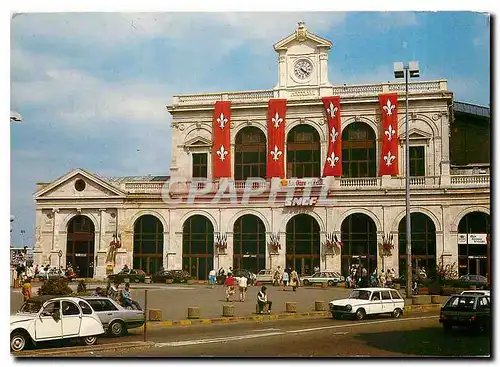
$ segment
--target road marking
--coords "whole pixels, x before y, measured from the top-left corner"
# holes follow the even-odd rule
[[[268,337],[281,335],[302,333],[316,331],[342,328],[375,324],[398,322],[436,318],[440,316],[436,315],[434,316],[428,316],[408,318],[389,320],[384,320],[363,322],[329,326],[313,328],[293,330],[279,331],[264,333],[222,337],[206,339],[188,340],[172,342],[154,343],[154,347],[160,348],[163,347],[177,347],[224,342],[237,341],[258,338]],[[333,335],[344,335],[349,332],[337,332]],[[280,330],[278,329],[264,329],[261,331],[270,330]]]
[[[253,330],[251,331],[257,332],[272,331],[281,331],[281,329],[273,328],[266,328],[268,329],[263,329]]]

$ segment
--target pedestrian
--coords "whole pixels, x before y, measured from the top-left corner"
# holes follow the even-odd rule
[[[110,298],[116,301],[119,301],[119,284],[121,284],[117,281],[109,287],[107,294],[108,298]]]
[[[242,276],[238,278],[239,295],[240,301],[240,302],[244,302],[246,297],[247,287],[247,279],[243,274]]]
[[[266,286],[262,286],[260,291],[258,292],[257,296],[257,300],[259,308],[259,314],[261,314],[265,312],[265,308],[267,305],[267,313],[271,313],[272,302],[268,300],[266,291],[267,287]]]
[[[136,301],[131,299],[131,296],[130,283],[126,283],[124,289],[122,289],[121,293],[120,302],[123,307],[130,307],[134,308],[138,310],[141,310],[140,305]]]
[[[25,281],[22,288],[22,292],[24,300],[25,301],[29,300],[31,297],[31,279],[29,276]]]
[[[391,287],[392,285],[392,275],[389,269],[387,269],[386,274],[386,283],[387,287]]]
[[[386,286],[386,278],[384,272],[382,272],[380,276],[380,283],[382,288],[385,288]]]
[[[293,269],[290,275],[290,286],[292,286],[294,293],[299,285],[299,278],[298,274],[295,269]]]
[[[274,273],[273,278],[273,285],[275,286],[279,286],[281,283],[281,269],[279,265],[277,269]]]
[[[102,287],[96,287],[94,291],[92,292],[91,296],[93,296],[97,297],[101,296],[102,289],[100,288]]]
[[[226,301],[228,302],[232,302],[232,296],[234,295],[235,291],[234,287],[236,282],[235,278],[232,275],[232,273],[228,273],[228,275],[225,281],[226,291]]]
[[[216,278],[216,272],[213,268],[209,273],[209,283],[211,288],[214,288],[214,286]]]
[[[319,266],[315,266],[314,269],[314,273],[316,273],[320,271],[320,270]]]
[[[283,286],[284,286],[283,290],[287,290],[286,289],[288,285],[289,279],[289,275],[287,271],[285,270],[283,273],[282,277],[283,281]]]

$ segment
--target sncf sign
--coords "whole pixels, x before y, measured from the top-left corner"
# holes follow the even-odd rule
[[[295,198],[287,199],[285,201],[285,206],[291,207],[298,206],[314,206],[317,202],[318,197],[293,197]]]

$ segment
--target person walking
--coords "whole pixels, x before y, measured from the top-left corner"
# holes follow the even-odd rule
[[[209,273],[209,283],[211,288],[214,288],[214,286],[216,278],[216,272],[213,268]]]
[[[290,275],[290,286],[292,286],[294,293],[299,285],[299,278],[298,274],[295,269],[293,269]]]
[[[25,281],[22,287],[22,292],[24,301],[26,301],[30,299],[31,297],[31,279],[29,276]]]
[[[288,285],[289,279],[289,275],[287,271],[285,270],[283,273],[282,277],[283,281],[283,286],[284,286],[283,290],[286,290]]]
[[[242,276],[238,278],[239,295],[240,301],[240,302],[244,302],[246,297],[247,287],[247,282],[248,282],[247,278],[243,275]]]
[[[262,286],[260,291],[257,294],[257,300],[259,308],[259,314],[260,314],[264,313],[266,305],[267,305],[267,313],[271,313],[272,302],[268,300],[266,291],[267,287],[266,286]]]
[[[234,287],[236,282],[236,280],[233,276],[232,273],[228,273],[228,275],[225,281],[226,291],[226,301],[228,302],[232,302],[232,296],[234,295],[235,291]]]

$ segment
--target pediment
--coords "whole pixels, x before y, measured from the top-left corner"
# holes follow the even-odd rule
[[[301,43],[307,41],[308,44],[317,48],[320,47],[325,47],[329,49],[333,46],[332,42],[326,39],[316,35],[308,31],[305,27],[304,22],[299,22],[299,25],[296,31],[292,34],[278,42],[274,46],[275,51],[287,50],[290,46],[298,44],[297,42]]]
[[[59,178],[51,183],[45,186],[34,194],[35,200],[42,199],[82,199],[97,198],[101,199],[110,198],[124,198],[126,193],[95,175],[82,169],[76,169]],[[79,180],[83,181],[85,185],[76,185]]]
[[[410,129],[409,134],[409,139],[412,140],[430,140],[432,137],[432,135],[424,131],[417,129]],[[405,139],[406,137],[406,132],[404,132],[398,136],[400,141]]]
[[[203,137],[195,137],[185,142],[184,147],[187,148],[209,147],[213,146],[212,145],[212,142],[209,140]]]

